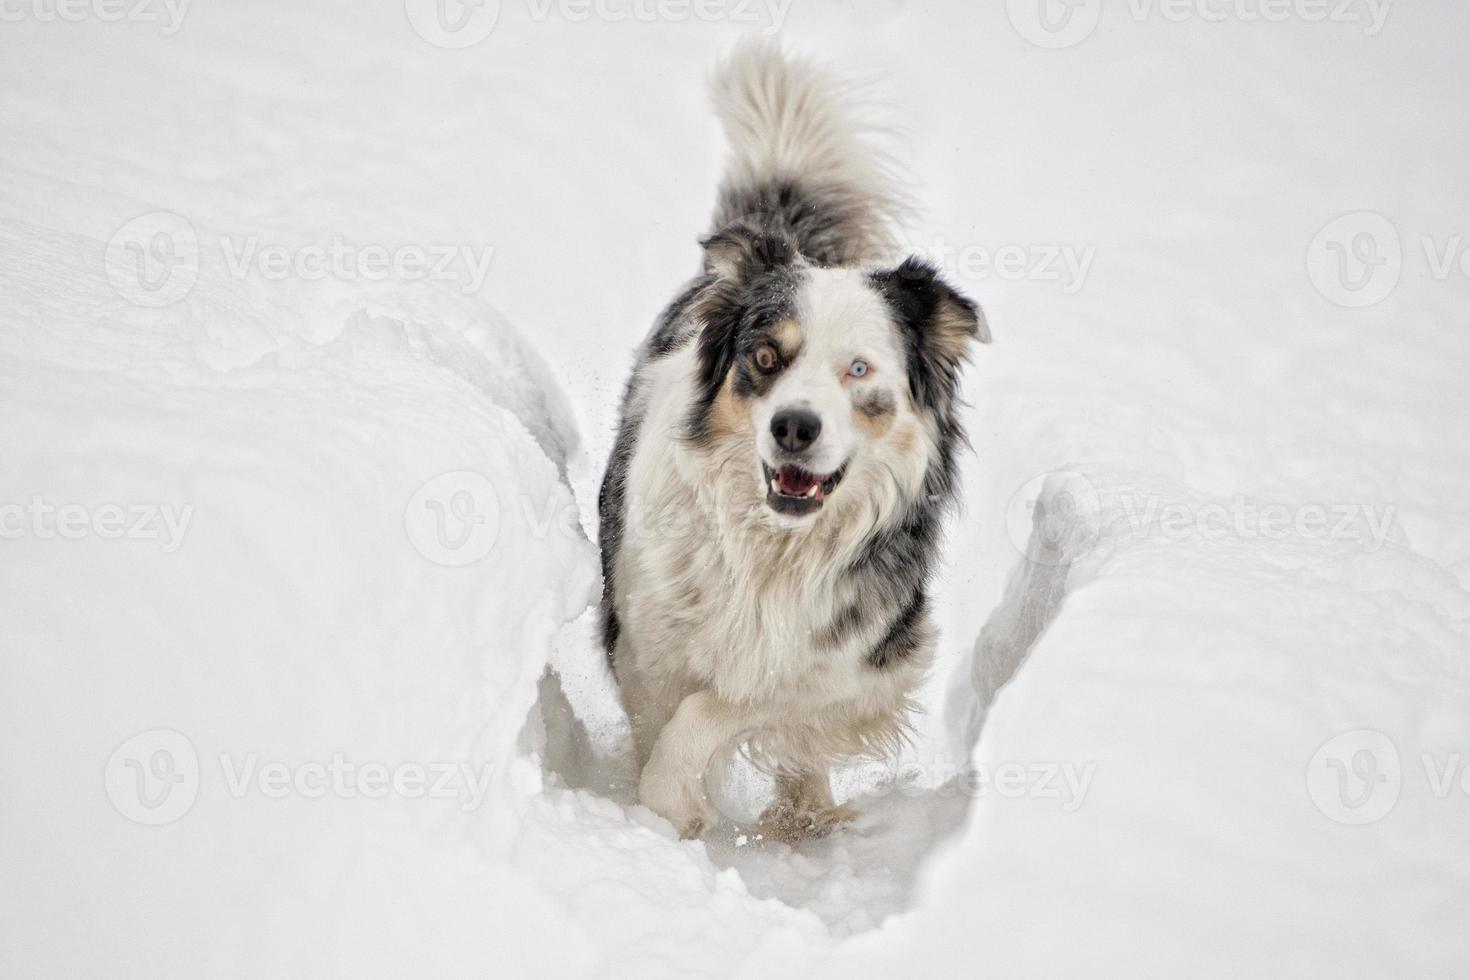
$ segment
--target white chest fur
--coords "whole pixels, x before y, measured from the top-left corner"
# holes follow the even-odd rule
[[[688,348],[645,368],[643,424],[628,475],[624,536],[618,564],[619,615],[639,668],[715,690],[723,699],[781,710],[814,710],[830,703],[859,696],[866,681],[862,649],[833,647],[825,633],[841,607],[854,599],[844,588],[843,571],[852,554],[853,542],[818,525],[797,531],[779,526],[763,503],[753,454],[733,451],[728,458],[712,458],[682,441],[683,424],[690,406],[692,349]]]

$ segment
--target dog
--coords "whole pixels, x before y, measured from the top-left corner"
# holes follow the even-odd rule
[[[710,88],[731,152],[698,274],[663,311],[637,353],[598,502],[603,576],[601,635],[632,731],[639,800],[687,837],[698,836],[718,818],[704,783],[713,760],[740,746],[776,776],[777,799],[760,819],[766,835],[788,840],[829,831],[857,814],[835,804],[828,777],[834,763],[896,751],[907,732],[913,693],[928,668],[935,642],[926,599],[946,512],[956,495],[956,455],[965,440],[957,416],[958,375],[974,343],[991,339],[982,312],[922,259],[898,257],[896,237],[907,195],[851,85],[825,68],[766,42],[739,46],[716,72]]]

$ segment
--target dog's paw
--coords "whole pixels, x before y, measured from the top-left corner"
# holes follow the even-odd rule
[[[715,823],[716,815],[703,790],[702,780],[692,786],[679,784],[672,781],[649,777],[646,773],[639,786],[639,801],[659,816],[669,821],[683,839],[695,839]]]
[[[789,844],[793,844],[805,839],[825,837],[838,828],[854,821],[860,816],[858,811],[845,805],[817,808],[805,807],[788,802],[778,802],[767,808],[759,819],[758,830],[765,838]]]

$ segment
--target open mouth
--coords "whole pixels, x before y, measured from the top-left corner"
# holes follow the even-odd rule
[[[813,513],[821,508],[826,498],[832,493],[843,478],[845,466],[828,475],[818,474],[794,465],[785,465],[775,468],[762,462],[766,483],[768,505],[779,513],[792,516],[801,516]]]

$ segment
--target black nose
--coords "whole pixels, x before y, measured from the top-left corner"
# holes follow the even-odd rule
[[[821,431],[821,419],[813,412],[806,409],[787,409],[776,413],[771,424],[771,431],[777,442],[782,448],[790,452],[801,452],[807,449],[816,441]]]

